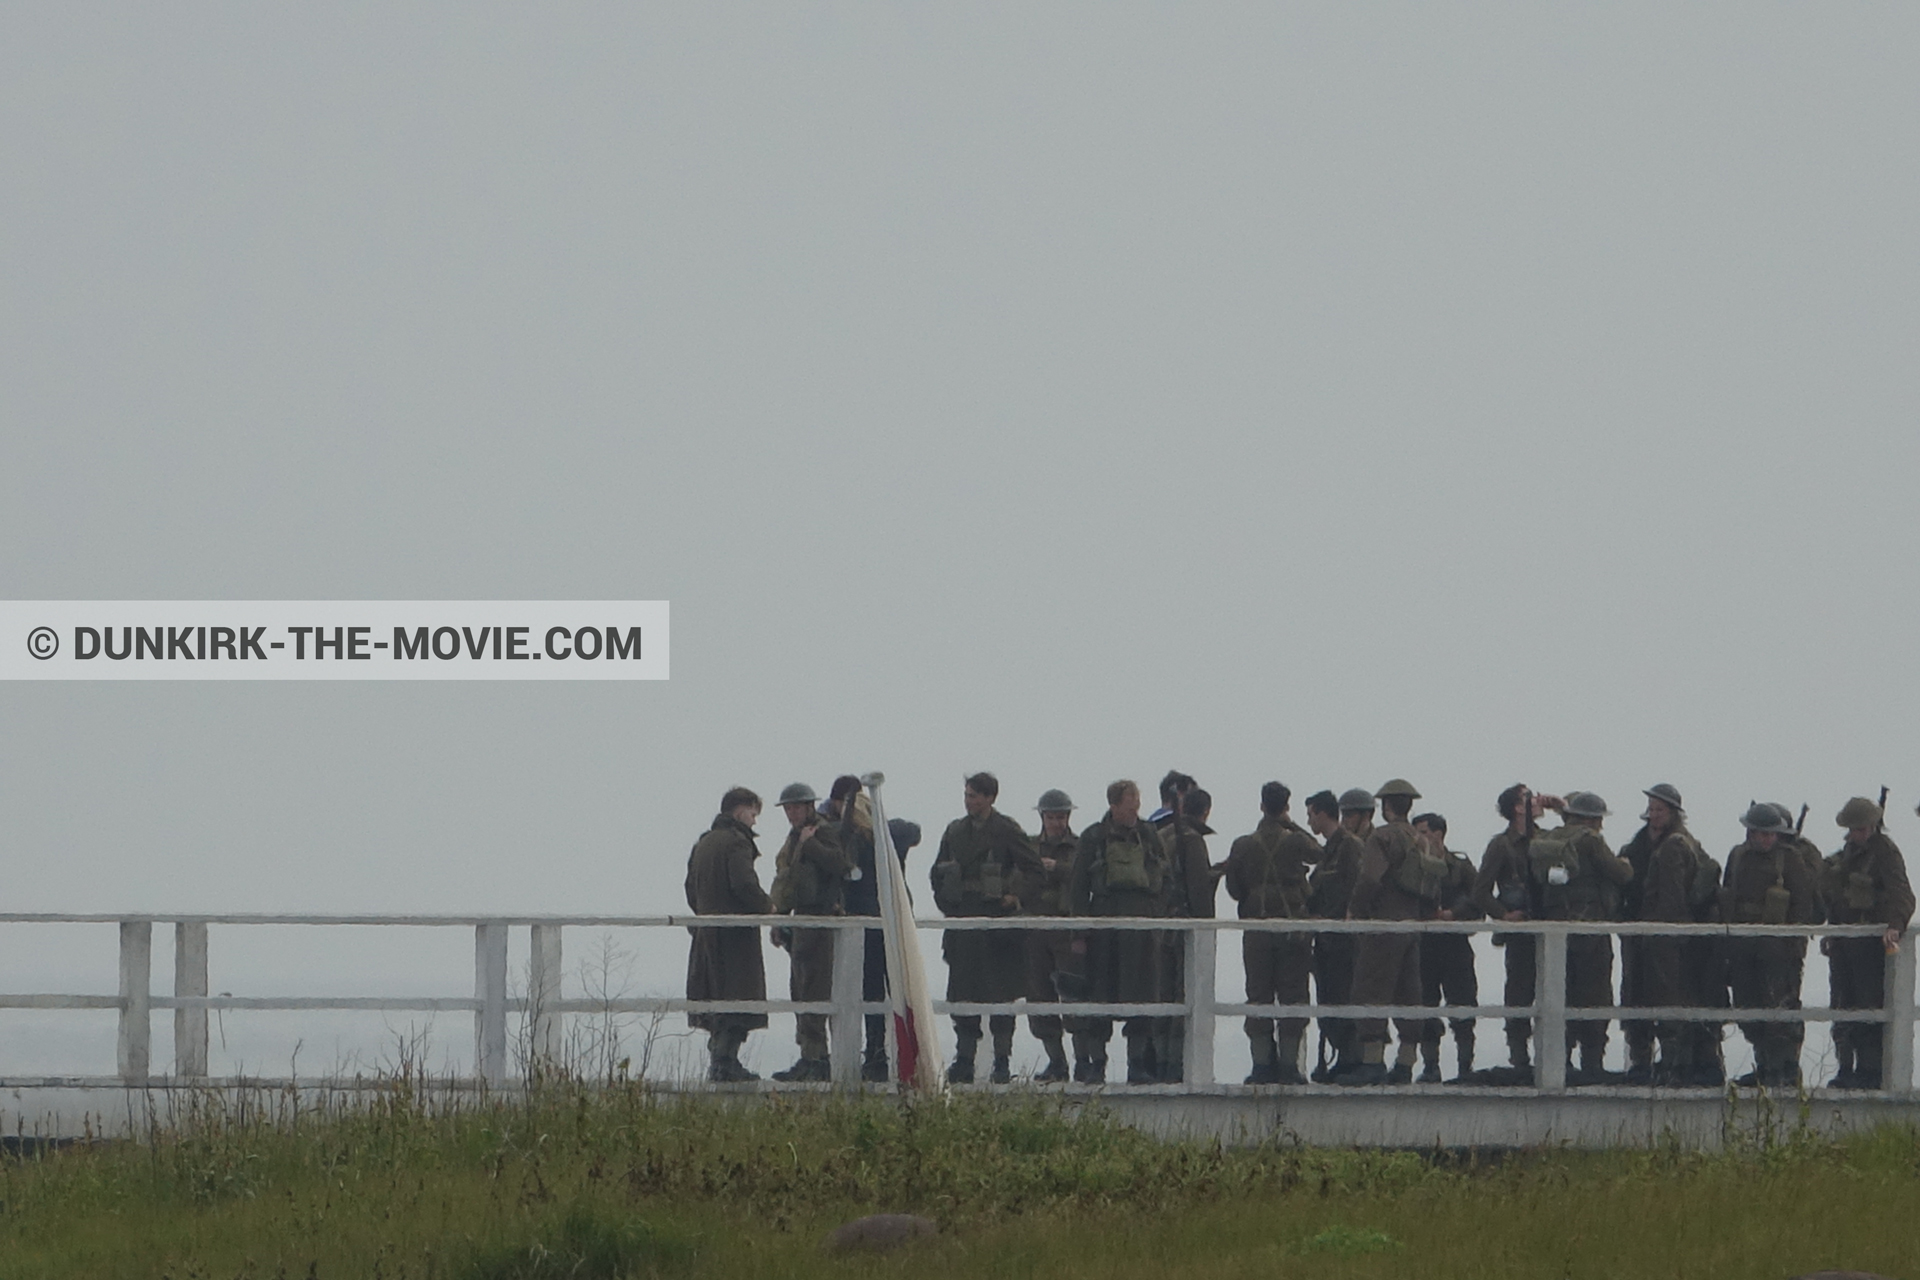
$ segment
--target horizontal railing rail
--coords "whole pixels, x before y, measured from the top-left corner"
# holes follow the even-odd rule
[[[475,1073],[462,1087],[504,1087],[508,1082],[508,1019],[525,1017],[530,1055],[558,1058],[562,1017],[581,1014],[818,1013],[831,1018],[832,1074],[838,1086],[858,1083],[860,1018],[891,1006],[862,1000],[863,931],[879,927],[877,918],[853,916],[530,914],[62,913],[0,912],[0,925],[115,925],[119,932],[118,994],[0,993],[0,1009],[118,1011],[117,1075],[0,1077],[0,1086],[92,1087],[212,1082],[207,1069],[209,1011],[351,1011],[463,1013],[475,1018]],[[1565,999],[1567,940],[1578,935],[1808,939],[1880,936],[1880,925],[1783,925],[1581,921],[1406,921],[1287,919],[1008,916],[920,919],[914,927],[930,931],[1142,931],[1184,935],[1185,1000],[1143,1002],[936,1001],[939,1014],[1184,1018],[1186,1089],[1214,1088],[1213,1043],[1219,1018],[1412,1019],[1530,1019],[1535,1025],[1538,1092],[1565,1090],[1567,1023],[1600,1020],[1726,1022],[1877,1023],[1886,1025],[1883,1072],[1887,1093],[1913,1098],[1916,938],[1913,930],[1887,959],[1884,1008],[1862,1009],[1699,1006],[1570,1006]],[[1318,934],[1492,934],[1539,939],[1537,997],[1533,1005],[1411,1006],[1243,1003],[1217,999],[1216,962],[1220,932]],[[769,928],[836,930],[845,945],[836,945],[830,1000],[693,1000],[674,997],[561,998],[562,931],[569,928]],[[476,935],[474,996],[241,996],[208,994],[208,930],[213,926],[471,927]],[[175,944],[175,989],[170,995],[150,989],[153,926],[171,926]],[[174,1013],[174,1071],[158,1077],[150,1071],[152,1014],[166,1009]],[[527,995],[508,994],[508,930],[532,933]]]

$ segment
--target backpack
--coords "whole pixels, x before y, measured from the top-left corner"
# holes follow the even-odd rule
[[[1450,867],[1445,856],[1431,853],[1424,842],[1417,842],[1404,855],[1394,873],[1394,883],[1401,889],[1428,902],[1438,902],[1442,899]]]
[[[1099,869],[1102,892],[1122,890],[1155,893],[1159,892],[1163,869],[1158,858],[1151,856],[1143,840],[1119,842],[1109,840],[1101,856]]]
[[[1722,865],[1689,836],[1688,840],[1695,862],[1688,898],[1696,921],[1705,921],[1718,900],[1723,871]]]
[[[1581,858],[1576,842],[1588,829],[1574,824],[1537,832],[1529,843],[1527,856],[1534,883],[1554,888],[1564,888],[1580,875],[1582,868]],[[1558,878],[1554,876],[1555,871],[1562,873]]]

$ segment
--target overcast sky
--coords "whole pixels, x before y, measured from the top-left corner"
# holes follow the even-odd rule
[[[674,674],[668,684],[10,684],[0,689],[8,910],[656,911],[678,908],[686,853],[725,790],[883,768],[892,810],[939,831],[971,769],[998,771],[1005,808],[1031,825],[1038,791],[1063,785],[1094,820],[1107,781],[1186,768],[1214,791],[1223,835],[1250,829],[1266,778],[1309,792],[1411,777],[1477,856],[1504,785],[1597,789],[1630,835],[1642,786],[1676,783],[1708,848],[1722,854],[1750,797],[1810,803],[1820,843],[1846,797],[1891,785],[1896,839],[1914,832],[1916,352],[1920,347],[1920,12],[1892,5],[1138,6],[5,6],[0,27],[0,597],[92,599],[670,599]],[[28,968],[16,928],[0,946],[21,983],[112,985],[110,940],[62,942]],[[214,940],[215,989],[275,971],[258,951]],[[671,940],[640,985],[675,986],[682,944]],[[462,940],[428,969],[467,982]]]

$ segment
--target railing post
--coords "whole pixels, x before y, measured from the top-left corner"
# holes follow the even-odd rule
[[[476,1073],[487,1085],[497,1087],[505,1083],[506,1049],[507,926],[499,923],[484,923],[476,926],[476,999],[481,1003],[475,1014]]]
[[[203,921],[182,920],[174,922],[175,960],[174,994],[178,997],[205,997],[208,993],[208,925]],[[183,1079],[203,1079],[208,1073],[208,1010],[201,1007],[177,1007],[174,1011],[174,1076]]]
[[[830,997],[833,1007],[830,1019],[830,1055],[832,1080],[836,1087],[847,1088],[857,1086],[860,1080],[862,1029],[863,1020],[858,1006],[863,999],[864,945],[867,917],[855,917],[853,924],[843,923],[835,928]]]
[[[1184,1082],[1189,1087],[1209,1087],[1214,1084],[1214,1053],[1217,1025],[1215,1011],[1217,966],[1216,962],[1218,931],[1195,927],[1186,931],[1185,966],[1185,985],[1187,1000],[1184,1054]]]
[[[1567,1057],[1567,945],[1569,936],[1565,929],[1549,927],[1538,935],[1540,949],[1535,998],[1536,1086],[1543,1092],[1555,1093],[1564,1092]]]
[[[119,997],[121,1001],[118,1040],[118,1071],[123,1080],[130,1084],[146,1082],[150,1074],[151,922],[143,920],[122,920],[119,925]]]
[[[1904,1096],[1913,1094],[1915,1000],[1916,990],[1916,948],[1920,940],[1911,929],[1902,939],[1900,950],[1886,961],[1885,1004],[1887,1021],[1883,1039],[1883,1088],[1892,1093]]]
[[[530,1019],[529,1051],[533,1060],[529,1065],[544,1073],[560,1060],[562,1049],[562,1015],[556,1010],[562,994],[563,955],[562,948],[562,926],[555,924],[534,924],[531,930],[531,945],[529,983]]]

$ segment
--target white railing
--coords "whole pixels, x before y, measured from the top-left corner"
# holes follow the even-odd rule
[[[818,1013],[830,1016],[833,1080],[837,1086],[858,1085],[863,1014],[887,1012],[888,1005],[862,1001],[863,932],[879,923],[871,917],[443,915],[102,915],[3,913],[0,924],[115,924],[120,938],[118,994],[0,994],[0,1009],[118,1010],[117,1074],[0,1078],[0,1087],[141,1087],[268,1082],[209,1077],[209,1010],[284,1010],[470,1012],[474,1018],[475,1074],[459,1085],[498,1088],[509,1085],[509,1017],[523,1014],[531,1055],[557,1060],[563,1046],[562,1019],[569,1014],[728,1012]],[[1883,1010],[1703,1008],[1568,1007],[1565,1000],[1567,938],[1574,934],[1775,937],[1879,936],[1880,926],[1673,925],[1661,923],[1477,922],[1005,917],[919,920],[919,930],[1143,930],[1184,933],[1185,1000],[1178,1003],[935,1003],[939,1014],[1185,1017],[1185,1082],[1175,1093],[1215,1090],[1213,1051],[1218,1018],[1532,1019],[1538,1093],[1564,1093],[1569,1020],[1873,1022],[1885,1023],[1883,1081],[1890,1096],[1913,1099],[1917,935],[1910,929],[1899,951],[1888,959]],[[1217,935],[1227,930],[1298,933],[1501,933],[1540,938],[1535,1004],[1527,1006],[1356,1006],[1251,1004],[1219,1000],[1216,985]],[[838,933],[830,1001],[805,1003],[786,1000],[697,1002],[674,998],[562,999],[562,931],[569,928],[683,928],[724,926],[830,927]],[[473,929],[475,941],[474,996],[209,996],[209,933],[216,926],[381,926]],[[153,925],[171,924],[175,942],[174,993],[152,992]],[[530,960],[526,996],[508,994],[508,931],[530,930]],[[151,1014],[173,1010],[173,1071],[159,1076],[152,1071]],[[354,1081],[300,1081],[352,1085]]]

